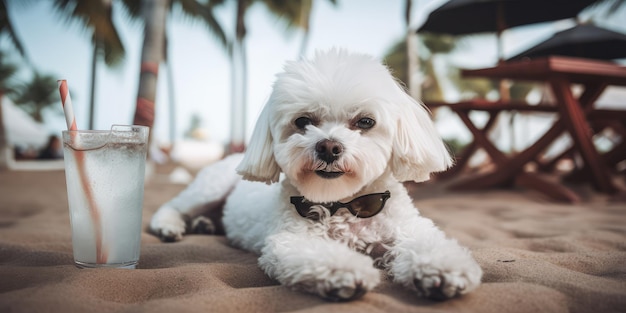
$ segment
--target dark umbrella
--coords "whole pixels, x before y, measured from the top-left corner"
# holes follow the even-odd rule
[[[609,60],[613,59],[626,58],[626,35],[603,28],[592,25],[579,24],[579,25],[563,31],[555,33],[552,37],[525,51],[509,59],[510,60],[515,60],[523,58],[531,58],[552,55],[556,55],[585,58]]]
[[[524,25],[574,17],[585,8],[599,0],[450,0],[430,13],[425,23],[419,28],[418,32],[442,33],[454,35],[462,35],[487,32],[496,32],[499,38],[502,31],[509,28]],[[499,47],[501,56],[501,47]]]

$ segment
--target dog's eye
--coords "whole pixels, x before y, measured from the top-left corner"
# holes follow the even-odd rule
[[[370,118],[360,118],[355,124],[355,126],[361,129],[369,129],[375,126],[376,123],[375,120],[374,120]]]
[[[310,118],[306,117],[298,117],[294,122],[297,128],[301,129],[305,129],[306,126],[312,124],[312,120]]]

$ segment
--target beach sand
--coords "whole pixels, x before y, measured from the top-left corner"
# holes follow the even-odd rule
[[[537,194],[517,190],[464,193],[452,193],[436,183],[409,186],[422,215],[432,218],[446,233],[471,249],[484,271],[483,284],[471,294],[444,302],[424,300],[385,279],[374,291],[353,302],[331,303],[314,296],[290,290],[267,277],[256,265],[256,255],[231,247],[223,236],[189,235],[178,243],[163,243],[147,232],[143,231],[140,264],[137,270],[99,269],[78,269],[73,264],[70,227],[64,173],[60,170],[47,171],[0,171],[0,312],[337,312],[626,312],[626,204],[609,202],[605,196],[588,193],[583,203],[574,205],[553,203]],[[143,217],[144,227],[158,207],[182,190],[185,186],[168,183],[166,172],[158,170],[146,184]]]

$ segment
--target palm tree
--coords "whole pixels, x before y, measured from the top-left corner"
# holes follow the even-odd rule
[[[54,6],[59,11],[69,20],[81,23],[84,27],[92,30],[92,40],[93,48],[91,68],[90,102],[89,113],[89,123],[88,128],[93,130],[94,124],[94,120],[97,64],[100,55],[104,55],[104,61],[107,66],[116,66],[121,64],[125,55],[125,50],[112,19],[112,0],[54,0]]]
[[[413,98],[418,99],[422,98],[420,83],[414,79],[415,72],[419,72],[419,55],[417,47],[417,37],[416,30],[410,26],[411,20],[411,15],[413,3],[412,0],[405,0],[405,25],[407,34],[406,35],[405,42],[407,61],[407,71],[408,71],[405,83],[406,83],[409,93]]]
[[[142,125],[152,127],[154,123],[155,115],[155,104],[157,82],[159,65],[163,58],[163,53],[165,46],[165,33],[166,19],[170,1],[168,0],[157,0],[151,1],[143,0],[142,5],[143,18],[145,22],[144,35],[141,58],[141,67],[136,107],[133,123],[137,125]]]
[[[58,103],[58,94],[57,79],[50,75],[42,74],[35,72],[31,81],[17,88],[17,92],[18,94],[14,102],[32,116],[35,121],[39,122],[43,122],[43,111],[48,108],[60,110]]]
[[[245,19],[246,12],[251,2],[250,0],[237,0],[235,35],[235,39],[232,43],[229,53],[231,62],[231,121],[230,142],[228,146],[228,153],[243,152],[245,145],[246,122],[247,86],[247,55],[245,47],[246,28]]]
[[[6,157],[8,153],[8,147],[6,138],[5,127],[3,122],[2,105],[2,98],[7,92],[12,91],[10,84],[11,77],[17,72],[17,67],[14,65],[9,63],[5,63],[6,57],[4,53],[0,52],[0,170],[7,168],[7,161]],[[7,9],[7,4],[8,0],[0,0],[0,35],[6,34],[12,44],[20,54],[22,57],[26,57],[26,53],[22,43],[15,31]]]
[[[162,39],[166,33],[165,16],[175,2],[179,5],[187,16],[203,20],[211,33],[215,36],[224,47],[229,47],[233,77],[233,105],[232,120],[231,135],[234,139],[230,145],[237,151],[242,150],[245,133],[245,95],[247,91],[245,39],[246,32],[245,15],[248,8],[254,0],[237,0],[237,12],[235,38],[229,45],[223,31],[213,14],[213,10],[216,6],[225,4],[226,0],[210,0],[205,3],[195,0],[168,0],[148,1],[122,0],[130,15],[136,18],[142,17],[146,24],[141,67],[140,82],[134,119],[135,124],[151,126],[154,124],[154,104],[156,92],[156,83],[158,76],[158,65],[164,58],[166,40]],[[308,17],[310,13],[311,5],[298,1],[263,0],[272,12],[287,12],[279,16],[293,23],[292,25],[305,25],[308,31]],[[298,10],[279,10],[279,8],[290,8],[297,7]],[[301,6],[293,6],[299,2]],[[335,4],[335,0],[331,0]]]
[[[247,59],[245,43],[245,38],[247,33],[245,19],[246,13],[249,7],[253,4],[254,0],[237,0],[235,33],[230,52],[232,78],[231,93],[231,127],[230,142],[228,148],[229,153],[244,151],[246,117],[247,73]],[[308,43],[310,31],[310,16],[313,4],[312,0],[256,0],[256,1],[264,4],[270,12],[287,23],[287,29],[301,29],[304,33],[300,51],[301,58],[305,53]],[[336,0],[329,0],[332,4],[336,4]],[[223,0],[215,2],[221,4],[225,2]]]
[[[214,1],[205,2],[194,0],[145,0],[141,1],[131,0],[121,0],[132,18],[143,20],[145,24],[144,33],[144,39],[142,48],[141,67],[136,108],[133,123],[152,127],[155,119],[155,99],[159,65],[161,61],[165,61],[167,47],[166,32],[166,18],[174,4],[178,4],[186,16],[201,20],[207,25],[208,29],[225,48],[227,40],[224,33],[213,13]]]
[[[443,100],[443,93],[440,83],[435,74],[432,58],[424,55],[420,54],[418,59],[420,68],[425,78],[416,88],[420,90],[422,100],[431,100],[439,101]],[[385,57],[385,62],[392,70],[393,75],[408,87],[410,79],[409,57],[407,55],[409,50],[407,47],[408,40],[404,39],[396,43],[387,53]],[[427,50],[431,55],[444,55],[451,52],[456,48],[457,42],[453,37],[443,36],[437,36],[429,34],[422,34],[419,38],[418,43]]]

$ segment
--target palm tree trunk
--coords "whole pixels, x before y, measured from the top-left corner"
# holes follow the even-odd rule
[[[89,120],[88,129],[94,129],[94,121],[95,101],[95,97],[97,66],[97,60],[99,48],[100,43],[98,38],[94,38],[93,49],[91,69],[91,76],[90,97],[89,116]]]
[[[233,46],[231,64],[232,79],[231,94],[231,123],[229,153],[243,152],[245,148],[246,120],[246,104],[247,82],[247,65],[244,41],[237,41]]]
[[[4,124],[3,119],[3,112],[2,101],[4,94],[0,89],[0,171],[8,169],[8,159],[7,159],[9,152],[8,142],[6,138],[6,133]]]
[[[247,0],[238,0],[237,5],[236,28],[236,38],[231,51],[231,69],[232,73],[231,100],[231,121],[230,142],[228,148],[229,153],[243,152],[245,148],[246,120],[246,106],[247,84],[247,59],[245,47],[245,41],[246,29],[244,20],[247,7]]]
[[[166,18],[169,5],[169,0],[142,0],[142,12],[145,21],[144,38],[142,49],[141,66],[136,108],[133,123],[137,125],[141,125],[153,127],[155,118],[155,104],[158,73],[159,65],[163,58]]]
[[[411,18],[412,0],[406,0],[405,7],[405,19],[407,35],[406,36],[407,69],[407,85],[409,93],[412,97],[419,100],[422,96],[421,91],[421,82],[417,75],[419,71],[419,57],[417,47],[417,34],[415,29],[411,28],[410,23]]]
[[[301,59],[305,59],[307,48],[308,50],[308,44],[310,40],[310,32],[308,29],[304,31],[302,39],[300,46],[300,50],[298,59],[303,60]]]
[[[303,30],[303,35],[302,40],[300,46],[299,59],[305,59],[306,53],[310,39],[310,16],[312,9],[313,4],[312,0],[303,0],[300,6],[300,11],[301,9],[300,15],[302,20],[300,25]]]
[[[171,53],[169,36],[166,36],[166,39],[164,55],[164,59],[167,69],[167,87],[168,91],[169,113],[169,129],[170,151],[173,150],[175,140],[176,128],[176,104],[174,77]]]

